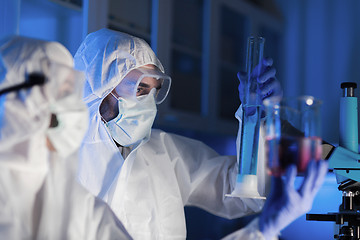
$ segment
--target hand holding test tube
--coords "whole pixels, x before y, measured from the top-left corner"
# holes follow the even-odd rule
[[[263,58],[264,43],[265,39],[261,37],[248,37],[246,73],[242,72],[237,73],[240,81],[239,88],[239,95],[241,102],[241,109],[240,143],[238,146],[238,160],[239,168],[236,186],[233,192],[226,196],[238,197],[261,198],[257,190],[257,159],[259,136],[259,131],[261,118],[265,116],[262,103],[264,99],[275,96],[282,97],[282,91],[279,83],[275,77],[276,70],[272,67],[273,61],[271,58]]]

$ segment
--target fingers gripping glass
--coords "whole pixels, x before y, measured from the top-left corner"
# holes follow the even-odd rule
[[[149,94],[152,89],[156,89],[155,96],[155,100],[156,104],[162,103],[165,99],[169,91],[171,83],[171,78],[162,72],[158,69],[154,68],[156,69],[141,67],[140,68],[134,69],[127,74],[118,86],[114,89],[117,96],[128,99],[136,99],[137,97]]]

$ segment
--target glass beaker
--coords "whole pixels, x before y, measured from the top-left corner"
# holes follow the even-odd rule
[[[246,79],[241,79],[240,90],[243,97],[241,100],[241,109],[242,113],[240,131],[240,144],[238,147],[238,163],[239,167],[236,185],[234,191],[228,196],[237,197],[260,198],[265,198],[260,196],[257,190],[257,158],[259,138],[259,134],[262,106],[262,102],[258,80],[257,78],[261,72],[265,39],[262,37],[249,37],[248,39],[246,65]]]
[[[320,160],[322,155],[322,147],[320,111],[321,101],[317,100],[311,96],[300,96],[302,97],[285,99],[276,98],[272,98],[264,100],[264,104],[266,109],[266,151],[267,163],[269,174],[277,177],[281,176],[289,165],[294,164],[297,166],[297,171],[300,176],[305,171],[308,164],[311,160]]]

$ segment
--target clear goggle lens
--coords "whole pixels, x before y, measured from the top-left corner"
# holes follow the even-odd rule
[[[157,105],[163,102],[167,96],[171,85],[171,78],[157,69],[153,69],[145,68],[139,67],[141,68],[134,69],[127,74],[121,82],[115,89],[116,94],[120,97],[131,99],[135,99],[140,96],[149,94],[152,89],[156,88],[155,97],[155,101]]]

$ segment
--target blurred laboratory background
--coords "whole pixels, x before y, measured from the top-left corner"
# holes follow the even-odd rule
[[[129,33],[144,39],[149,43],[162,62],[166,71],[173,79],[169,97],[160,105],[155,127],[202,140],[221,154],[232,155],[236,154],[235,142],[238,126],[234,114],[239,105],[237,72],[245,69],[245,62],[247,37],[251,35],[262,36],[266,39],[264,56],[273,57],[278,79],[282,85],[285,96],[311,95],[322,100],[322,138],[328,142],[337,145],[339,134],[339,100],[342,95],[341,82],[350,81],[360,84],[360,1],[356,0],[162,0],[0,0],[0,38],[10,34],[14,34],[61,42],[74,55],[81,42],[87,34],[104,27]],[[186,211],[187,217],[188,239],[218,239],[249,221],[250,217],[231,221],[214,216],[199,209],[188,207]],[[307,222],[304,215],[282,232],[281,239],[332,239],[334,224],[330,222]],[[336,211],[341,201],[341,194],[337,189],[335,177],[329,173],[324,185],[317,197],[311,212],[322,213]],[[354,93],[359,96],[359,88]]]

